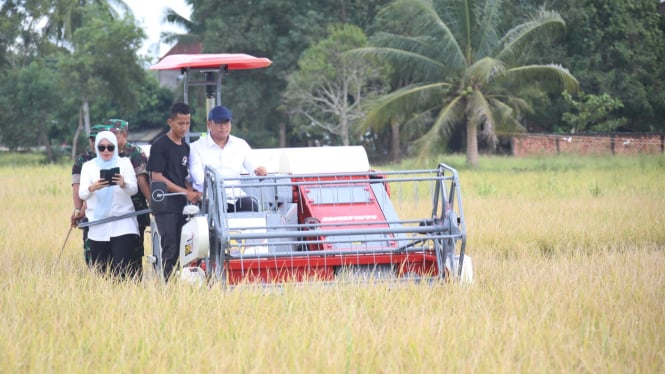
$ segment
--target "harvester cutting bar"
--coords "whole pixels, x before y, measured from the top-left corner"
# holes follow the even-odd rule
[[[370,255],[405,254],[408,253],[424,253],[427,251],[431,251],[432,256],[435,250],[431,247],[420,246],[422,247],[412,247],[392,249],[380,248],[382,249],[364,250],[359,249],[335,250],[320,250],[309,254],[310,257],[322,257],[355,255],[359,255],[363,256]],[[232,252],[229,254],[230,258],[245,259],[256,259],[260,258],[264,259],[277,258],[284,258],[302,256],[302,253],[284,253],[262,254],[245,254],[241,252],[236,253]]]
[[[272,284],[281,282],[324,281],[331,281],[339,279],[358,279],[362,280],[391,279],[411,279],[444,278],[446,272],[439,273],[435,256],[409,255],[379,255],[375,256],[360,256],[350,257],[346,256],[326,257],[298,257],[271,259],[239,260],[227,261],[224,266],[225,276],[222,281],[232,284],[243,282],[255,282],[267,284]]]

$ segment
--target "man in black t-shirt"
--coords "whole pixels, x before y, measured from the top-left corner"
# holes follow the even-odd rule
[[[182,195],[173,195],[166,197],[166,206],[157,213],[153,213],[161,239],[162,258],[164,277],[167,281],[174,271],[178,260],[181,229],[185,222],[185,217],[182,212],[187,200],[193,203],[200,201],[201,193],[193,190],[188,178],[188,160],[190,149],[184,138],[189,129],[191,117],[189,105],[182,103],[177,103],[172,106],[168,122],[170,130],[152,143],[148,165],[148,169],[152,182],[162,182],[166,184],[168,193],[178,193]]]

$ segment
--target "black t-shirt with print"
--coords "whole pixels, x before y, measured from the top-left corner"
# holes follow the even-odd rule
[[[156,139],[151,146],[150,155],[148,162],[148,171],[153,172],[160,172],[165,177],[175,184],[186,189],[186,181],[188,177],[188,161],[190,150],[189,144],[184,141],[179,145],[175,143],[165,134]],[[172,195],[165,198],[167,203],[163,212],[178,213],[182,213],[183,208],[186,204],[186,195]]]

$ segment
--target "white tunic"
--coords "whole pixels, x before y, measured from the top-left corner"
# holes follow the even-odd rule
[[[121,188],[117,185],[106,187],[112,189],[113,202],[110,211],[110,216],[120,216],[135,211],[131,196],[139,191],[135,172],[130,160],[124,157],[118,157],[118,164],[120,171],[124,179],[125,188]],[[111,237],[115,237],[128,234],[139,234],[136,216],[120,220],[96,225],[89,226],[88,238],[97,241],[109,241]],[[86,202],[86,216],[89,221],[93,221],[95,209],[98,204],[95,193],[88,190],[89,186],[100,177],[100,169],[94,159],[84,163],[81,172],[81,178],[79,190],[79,197]]]

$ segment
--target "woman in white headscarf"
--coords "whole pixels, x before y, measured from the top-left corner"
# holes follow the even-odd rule
[[[89,222],[97,221],[124,215],[135,211],[131,197],[138,189],[136,174],[129,158],[119,157],[116,137],[111,131],[102,131],[95,137],[95,150],[97,157],[84,163],[82,167],[79,191],[79,197],[87,203],[86,216]],[[135,269],[131,268],[138,240],[138,226],[136,217],[132,217],[116,220],[111,219],[105,223],[94,224],[89,227],[88,237],[93,266],[103,273],[109,271],[124,278],[135,276]],[[119,173],[113,175],[111,183],[101,176],[101,171],[115,168],[119,168]]]

